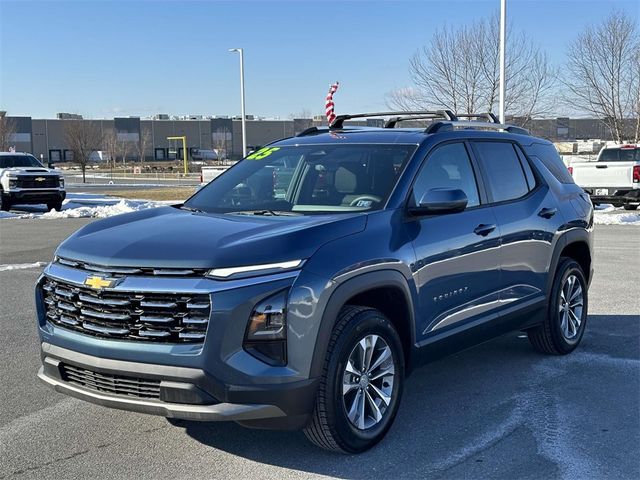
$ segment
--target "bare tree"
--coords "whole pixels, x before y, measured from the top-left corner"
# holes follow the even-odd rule
[[[144,162],[146,151],[151,144],[151,132],[149,128],[143,128],[141,127],[140,134],[138,143],[136,145],[136,149],[138,157],[140,163]]]
[[[127,139],[125,135],[121,135],[117,141],[118,148],[118,152],[122,158],[123,165],[126,165],[126,159],[129,154],[135,147],[131,141]]]
[[[622,142],[633,134],[638,141],[638,122],[633,133],[626,128],[632,122],[624,120],[637,115],[640,92],[640,70],[638,57],[640,48],[638,27],[635,21],[627,15],[619,11],[613,11],[601,24],[589,26],[581,33],[569,47],[564,83],[567,87],[566,102],[575,108],[581,109],[603,119],[604,124],[608,127],[615,141]]]
[[[222,127],[215,130],[212,134],[212,148],[215,149],[218,155],[218,160],[225,160],[227,157],[229,141],[233,138],[229,129],[225,127]]]
[[[302,108],[300,111],[290,114],[289,117],[291,119],[307,119],[312,118],[312,114],[310,109],[306,108]]]
[[[444,27],[437,30],[428,44],[419,49],[410,60],[409,72],[414,86],[393,91],[386,95],[389,107],[407,110],[445,108],[458,112],[471,113],[482,111],[494,112],[497,108],[499,85],[499,19],[497,15],[459,28]],[[524,34],[515,32],[509,27],[507,41],[506,77],[507,96],[505,100],[506,112],[527,122],[532,116],[546,113],[550,105],[550,99],[555,81],[555,73],[549,63],[546,55]]]
[[[86,182],[86,167],[90,160],[92,153],[97,151],[101,148],[102,142],[102,136],[100,128],[95,122],[79,120],[64,120],[64,131],[65,141],[68,147],[73,152],[73,163],[77,164],[81,167],[83,179],[83,183]]]
[[[119,146],[116,132],[114,129],[107,130],[104,136],[102,144],[103,150],[107,153],[108,159],[112,167],[116,167],[115,166],[116,159],[119,152]]]
[[[16,132],[16,127],[15,122],[11,120],[6,117],[6,112],[2,111],[0,114],[0,151],[4,152],[8,151],[13,144],[14,140],[14,135]]]

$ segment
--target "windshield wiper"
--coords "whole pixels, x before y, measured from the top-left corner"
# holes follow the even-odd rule
[[[270,216],[296,216],[301,214],[296,212],[282,211],[278,211],[267,209],[263,209],[259,210],[250,210],[242,211],[226,212],[232,214],[247,215]]]
[[[204,213],[202,210],[192,207],[184,205],[182,205],[178,207],[178,208],[192,212],[197,213]]]

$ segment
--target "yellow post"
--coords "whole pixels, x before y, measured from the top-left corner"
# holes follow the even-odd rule
[[[167,137],[168,140],[180,140],[182,141],[183,149],[183,154],[184,172],[185,176],[188,172],[187,165],[187,160],[188,154],[186,145],[186,136],[177,136],[175,137]]]

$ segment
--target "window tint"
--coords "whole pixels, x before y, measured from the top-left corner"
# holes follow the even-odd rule
[[[526,177],[527,182],[529,190],[533,190],[536,185],[536,180],[530,165],[528,161],[522,151],[518,147],[514,147],[517,153],[519,158]]]
[[[640,161],[640,149],[630,148],[609,148],[611,149],[604,148],[601,152],[598,158],[598,162],[631,161]]]
[[[426,162],[422,167],[414,185],[414,201],[416,205],[424,194],[431,189],[438,188],[459,189],[464,191],[468,198],[468,207],[480,205],[476,180],[470,160],[464,144],[460,143],[454,143],[439,147],[428,157]]]
[[[527,194],[529,190],[522,166],[511,143],[501,142],[476,142],[475,146],[480,155],[491,193],[494,202],[498,202],[515,199],[519,198]]]
[[[527,152],[530,156],[534,156],[539,159],[551,174],[560,182],[566,184],[574,183],[573,179],[554,146],[550,144],[545,144],[535,143],[525,148]]]

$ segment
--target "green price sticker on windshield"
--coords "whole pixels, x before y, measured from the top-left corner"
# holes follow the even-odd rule
[[[277,151],[281,148],[277,147],[266,147],[258,150],[245,158],[248,160],[259,160],[263,159],[267,157],[276,151]]]

